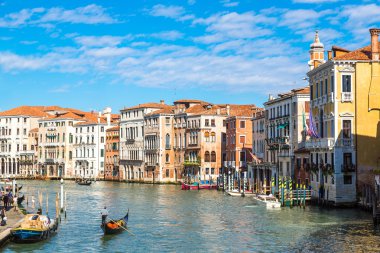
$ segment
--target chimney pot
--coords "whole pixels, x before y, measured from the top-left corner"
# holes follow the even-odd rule
[[[379,61],[379,43],[378,38],[380,31],[380,29],[376,28],[373,28],[369,30],[371,35],[371,55],[372,55],[371,59],[374,61]]]

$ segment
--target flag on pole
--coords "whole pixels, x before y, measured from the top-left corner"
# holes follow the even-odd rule
[[[261,163],[261,160],[249,150],[248,151],[252,158],[257,164]]]
[[[313,117],[311,112],[309,112],[309,130],[308,132],[309,136],[316,138],[320,138],[318,134],[317,130],[314,124]]]
[[[304,108],[303,110],[303,115],[302,113],[303,121],[303,129],[306,134],[308,134],[309,130],[309,128],[306,121],[306,118]]]

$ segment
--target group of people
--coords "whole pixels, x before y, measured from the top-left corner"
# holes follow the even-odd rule
[[[0,199],[2,199],[4,204],[4,208],[7,209],[13,205],[16,212],[17,208],[17,196],[15,193],[14,197],[11,191],[7,192],[9,193],[4,193],[4,194],[0,192]]]

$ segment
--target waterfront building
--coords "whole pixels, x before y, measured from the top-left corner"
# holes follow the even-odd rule
[[[169,106],[165,104],[163,100],[158,103],[147,103],[127,108],[121,109],[120,130],[120,165],[123,171],[123,180],[134,181],[143,181],[145,176],[149,180],[145,171],[147,168],[144,161],[144,116],[147,114],[160,109],[168,108]]]
[[[226,105],[227,116],[225,122],[226,129],[225,154],[224,166],[226,174],[231,175],[239,181],[243,176],[242,172],[248,172],[248,164],[251,163],[253,158],[252,149],[253,142],[252,137],[252,118],[257,112],[263,110],[253,105]],[[245,176],[249,177],[249,174]]]
[[[379,185],[376,176],[379,166],[379,156],[377,150],[380,145],[379,128],[380,90],[379,84],[380,80],[379,45],[378,37],[380,29],[370,29],[370,45],[353,51],[334,46],[328,53],[328,60],[324,64],[316,60],[308,74],[310,89],[312,119],[315,123],[316,135],[307,144],[311,152],[311,160],[316,173],[312,179],[312,188],[321,190],[315,192],[315,197],[333,202],[338,205],[356,203],[358,191],[363,195],[370,196],[369,191],[374,192]],[[323,48],[316,33],[315,41],[312,45],[311,52],[313,52],[315,47]]]
[[[266,154],[265,126],[265,110],[260,110],[253,114],[252,121],[252,162],[248,164],[248,176],[249,186],[250,190],[254,190],[260,192],[263,190],[263,186],[268,187],[269,190],[269,178],[271,174],[271,164],[265,161],[267,161],[265,156]]]
[[[38,120],[49,115],[49,108],[40,106],[21,106],[6,111],[0,112],[0,136],[1,148],[0,152],[1,166],[1,175],[5,177],[20,175],[20,166],[22,163],[24,174],[30,167],[30,163],[29,159],[34,160],[33,156],[35,153],[35,147],[32,148],[29,136],[30,131],[38,127]],[[21,155],[23,162],[20,163]],[[23,166],[27,164],[28,166]],[[24,161],[28,160],[28,162]]]
[[[266,123],[265,130],[267,148],[266,153],[266,161],[272,172],[271,175],[275,181],[275,186],[278,187],[278,179],[283,178],[291,178],[300,183],[306,183],[308,174],[305,173],[307,161],[307,153],[298,152],[295,156],[295,150],[301,150],[303,144],[306,139],[306,112],[309,106],[309,87],[304,88],[294,89],[287,93],[278,94],[278,97],[270,96],[268,101],[264,103]],[[266,181],[273,179],[267,176]]]
[[[119,148],[120,140],[119,136],[120,128],[119,126],[115,126],[106,130],[106,134],[105,157],[105,179],[108,180],[120,180],[122,177],[122,171],[119,170]]]
[[[174,138],[173,134],[174,126],[173,128],[174,107],[170,106],[149,113],[144,116],[144,153],[145,155],[144,160],[146,173],[145,177],[145,181],[154,182],[177,182],[178,172],[175,168],[174,160]]]
[[[84,121],[74,124],[74,148],[73,161],[76,177],[91,178],[100,178],[104,179],[106,134],[106,130],[112,127],[111,122],[111,108],[105,108],[103,112],[95,113],[86,113],[83,118]]]
[[[38,128],[34,128],[29,131],[27,149],[22,151],[20,151],[20,159],[19,163],[20,167],[20,174],[18,175],[25,176],[35,176],[38,174],[37,171],[38,154]]]
[[[311,160],[317,172],[317,176],[312,179],[312,186],[316,189],[322,189],[315,197],[331,201],[338,205],[345,204],[354,204],[358,200],[358,191],[363,195],[370,195],[368,190],[373,191],[379,187],[379,180],[375,178],[379,168],[379,160],[378,149],[380,145],[379,122],[380,98],[380,81],[379,44],[378,37],[380,29],[370,29],[370,45],[353,51],[334,46],[328,53],[328,60],[325,64],[316,63],[308,73],[310,88],[311,110],[318,135],[307,143],[311,151]],[[317,34],[315,41],[312,45],[311,54],[316,44],[322,47]]]

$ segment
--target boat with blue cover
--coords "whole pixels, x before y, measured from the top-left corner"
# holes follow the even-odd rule
[[[56,219],[50,219],[47,215],[31,214],[27,214],[22,222],[19,227],[15,228],[11,230],[12,241],[18,243],[31,243],[38,242],[44,240],[48,238],[53,234],[54,234],[58,227],[58,223]]]

